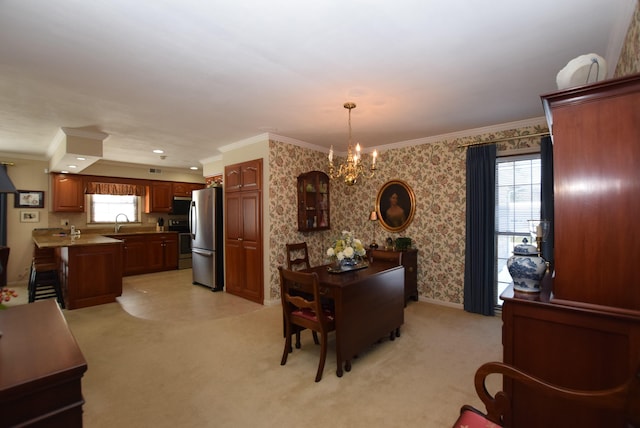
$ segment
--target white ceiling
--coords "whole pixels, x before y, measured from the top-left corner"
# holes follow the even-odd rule
[[[347,100],[358,104],[352,114],[353,136],[366,148],[543,116],[539,95],[556,90],[555,76],[573,57],[594,52],[607,59],[611,76],[637,0],[446,0],[233,0],[0,0],[0,152],[48,159],[61,127],[109,134],[103,145],[103,160],[185,168],[221,154],[219,147],[270,132],[328,149],[332,143],[339,152],[347,149],[347,112],[342,105]],[[166,160],[150,152],[155,148],[165,149]]]

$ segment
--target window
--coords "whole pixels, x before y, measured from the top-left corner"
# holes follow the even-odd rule
[[[541,163],[539,154],[522,156],[498,158],[496,165],[496,199],[495,203],[496,215],[496,283],[496,304],[501,305],[500,295],[512,280],[507,268],[507,260],[511,257],[514,246],[522,242],[523,237],[530,240],[528,220],[540,218],[541,196]]]
[[[92,194],[87,196],[89,209],[88,214],[88,223],[114,223],[117,215],[122,213],[126,215],[129,222],[140,222],[141,215],[140,204],[140,197],[132,195],[114,195]],[[123,215],[118,220],[124,221]]]

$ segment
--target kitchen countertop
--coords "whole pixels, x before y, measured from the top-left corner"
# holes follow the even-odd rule
[[[178,232],[168,231],[161,232],[154,229],[141,229],[135,230],[131,228],[128,230],[123,227],[119,233],[114,232],[93,230],[87,233],[83,233],[73,236],[68,234],[68,231],[60,228],[54,228],[52,229],[35,229],[32,234],[33,242],[40,248],[62,247],[86,245],[102,245],[123,242],[115,237],[122,235],[122,236],[136,234],[150,234],[176,233]]]
[[[76,246],[99,245],[121,243],[122,241],[118,239],[106,237],[106,236],[94,234],[82,234],[73,236],[67,235],[62,236],[56,235],[33,235],[33,242],[40,248],[50,248],[61,247]]]

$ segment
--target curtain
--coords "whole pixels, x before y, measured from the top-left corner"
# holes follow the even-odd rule
[[[465,311],[487,315],[494,315],[495,297],[495,194],[496,146],[492,144],[468,148],[466,163],[466,240],[464,286],[464,307]]]
[[[541,218],[550,221],[550,226],[546,241],[542,242],[542,257],[550,263],[550,270],[553,271],[554,251],[554,199],[553,166],[553,146],[551,137],[548,136],[541,139]]]
[[[85,193],[90,194],[126,195],[133,195],[140,196],[144,195],[144,187],[140,185],[131,184],[113,183],[87,182]]]

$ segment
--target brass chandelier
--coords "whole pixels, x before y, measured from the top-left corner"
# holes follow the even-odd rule
[[[349,110],[348,128],[349,126],[347,159],[346,162],[341,164],[336,168],[333,162],[333,145],[331,146],[328,157],[329,161],[329,175],[331,179],[343,178],[344,182],[348,185],[353,185],[357,183],[359,177],[370,178],[375,174],[376,166],[377,150],[373,150],[371,165],[367,173],[362,163],[361,148],[359,143],[354,146],[352,142],[351,111],[357,105],[352,102],[346,102],[343,107]]]

